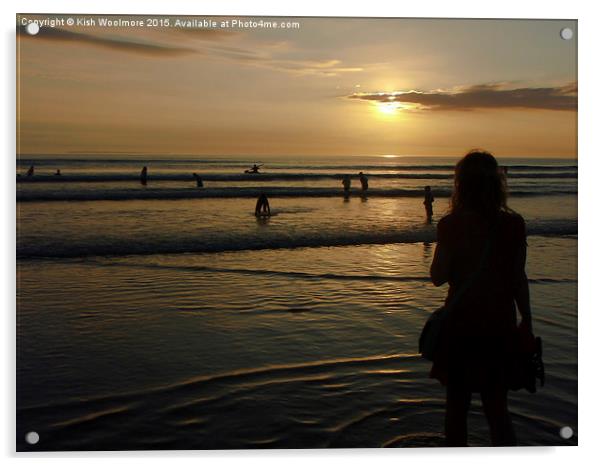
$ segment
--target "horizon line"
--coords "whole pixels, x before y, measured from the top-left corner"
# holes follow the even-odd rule
[[[80,152],[65,152],[47,153],[43,152],[29,153],[16,153],[17,159],[24,156],[45,157],[51,157],[62,156],[66,157],[85,156],[131,156],[168,157],[280,157],[284,158],[295,157],[363,157],[398,158],[421,157],[461,157],[466,154],[461,153],[455,154],[338,154],[235,154],[228,154],[222,153],[214,154],[192,153],[154,153],[122,151],[113,152],[97,151],[89,152],[84,151]],[[570,159],[578,159],[578,154],[570,155],[553,155],[499,154],[493,153],[494,157],[511,158],[547,158]]]

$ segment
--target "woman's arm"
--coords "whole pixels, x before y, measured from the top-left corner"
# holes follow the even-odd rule
[[[524,243],[519,250],[518,258],[516,266],[516,275],[517,279],[515,293],[515,300],[522,319],[521,326],[525,326],[528,331],[532,334],[532,321],[530,303],[530,297],[528,280],[525,269],[526,257],[526,243]]]
[[[431,280],[436,287],[440,286],[447,282],[449,278],[449,273],[451,261],[451,255],[447,247],[441,243],[437,243],[432,264],[431,263],[430,272]]]
[[[437,243],[432,264],[430,268],[430,276],[433,283],[437,287],[442,285],[448,281],[451,267],[451,249],[447,240],[448,235],[444,233],[447,230],[446,225],[446,218],[444,217],[439,223],[437,227]]]

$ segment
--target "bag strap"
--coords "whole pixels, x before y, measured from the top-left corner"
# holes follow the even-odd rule
[[[472,286],[484,268],[492,248],[493,236],[499,222],[499,219],[491,226],[477,267],[470,277],[462,284],[447,304],[448,312],[452,310],[463,296]]]

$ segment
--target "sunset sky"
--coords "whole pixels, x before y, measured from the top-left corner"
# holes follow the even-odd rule
[[[317,18],[286,18],[299,23],[299,29],[260,29],[226,28],[207,29],[122,27],[43,27],[37,37],[18,32],[18,151],[22,154],[139,153],[160,154],[239,155],[456,155],[474,147],[483,147],[501,156],[534,156],[575,157],[577,112],[576,39],[563,41],[558,34],[563,27],[577,28],[574,21],[428,20]]]

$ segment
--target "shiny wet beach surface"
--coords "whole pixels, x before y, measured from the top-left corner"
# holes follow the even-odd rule
[[[429,365],[415,354],[417,337],[426,315],[440,304],[445,290],[433,288],[426,277],[435,244],[394,244],[213,253],[22,261],[19,266],[18,367],[18,448],[30,449],[21,439],[32,429],[40,433],[39,449],[266,448],[414,446],[441,445],[445,393],[436,381],[427,378]],[[576,438],[561,440],[557,430],[568,424],[576,431],[577,382],[576,349],[576,237],[529,237],[529,269],[536,332],[543,337],[547,375],[546,386],[534,396],[524,392],[513,393],[510,405],[521,445],[576,444]],[[470,444],[488,445],[487,428],[476,396],[470,418]]]

